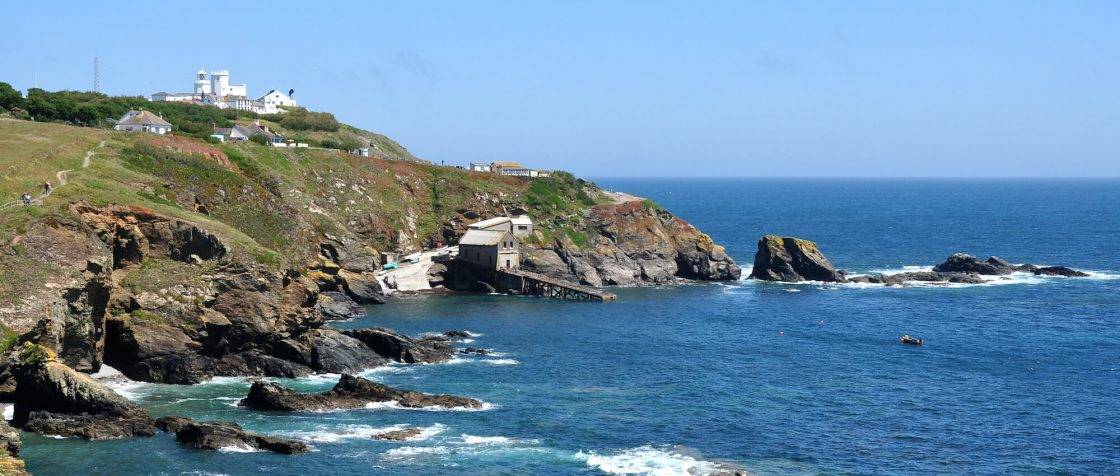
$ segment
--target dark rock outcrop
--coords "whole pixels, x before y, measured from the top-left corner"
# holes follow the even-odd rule
[[[358,339],[345,335],[334,329],[322,328],[310,332],[308,339],[311,346],[310,367],[320,372],[336,373],[357,372],[387,364],[387,359],[377,354]]]
[[[248,395],[238,404],[257,410],[280,411],[318,411],[361,408],[372,402],[395,402],[403,407],[413,408],[434,407],[461,408],[483,408],[483,402],[474,399],[449,395],[435,395],[398,389],[345,373],[330,391],[317,394],[298,393],[273,383],[263,382],[255,382],[250,389]]]
[[[459,351],[460,354],[471,355],[490,355],[491,351],[481,348],[468,347]]]
[[[168,417],[160,420],[162,430],[175,433],[177,441],[184,446],[195,449],[208,450],[234,449],[243,450],[260,450],[283,454],[295,454],[309,452],[311,447],[300,441],[261,435],[245,431],[241,426],[234,422],[217,421],[211,422],[199,422],[183,417]]]
[[[19,453],[22,447],[21,437],[19,431],[9,426],[7,422],[0,418],[0,475],[27,475],[24,461],[19,458]]]
[[[897,286],[904,285],[909,282],[956,283],[978,284],[985,282],[979,275],[972,273],[942,272],[906,272],[890,275],[869,275],[853,276],[848,278],[848,282],[857,283],[869,283],[884,284],[890,286]]]
[[[472,337],[470,333],[466,331],[455,330],[444,331],[443,335],[448,338],[456,341],[470,338]]]
[[[1027,272],[1037,275],[1075,277],[1088,277],[1086,273],[1063,266],[1055,266],[1041,267],[1031,264],[1015,265],[1003,259],[994,256],[982,261],[974,256],[963,253],[954,253],[944,262],[934,267],[934,272],[946,272],[973,273],[981,275],[1006,275],[1016,272]]]
[[[845,282],[845,276],[835,269],[831,263],[820,251],[817,245],[810,241],[797,238],[766,235],[759,240],[751,278],[769,281],[797,282],[807,280],[829,282]]]
[[[346,294],[341,292],[332,291],[320,293],[316,306],[326,319],[331,320],[343,320],[365,316],[365,309]]]
[[[944,262],[935,266],[932,271],[942,272],[973,273],[983,275],[1003,275],[1010,274],[1015,271],[1014,267],[1007,262],[996,257],[991,257],[987,261],[983,261],[970,255],[963,253],[954,253]]]
[[[156,419],[155,424],[159,430],[170,433],[175,433],[186,425],[194,422],[192,418],[177,416],[166,416]]]
[[[373,436],[373,439],[387,441],[404,441],[418,436],[422,433],[422,429],[418,427],[407,427],[402,429],[387,431],[389,432],[379,433]]]
[[[1032,271],[1037,275],[1058,276],[1071,277],[1086,277],[1090,276],[1089,274],[1066,267],[1062,266],[1050,266],[1048,267],[1042,267]]]
[[[438,363],[450,360],[454,351],[449,339],[442,336],[431,336],[414,339],[404,335],[398,334],[389,329],[381,328],[369,328],[343,331],[344,334],[360,341],[376,353],[385,358],[404,363]]]
[[[26,430],[46,434],[89,439],[102,439],[132,436],[149,436],[155,433],[154,422],[144,409],[132,403],[109,388],[86,375],[71,369],[59,361],[51,350],[28,342],[20,351],[18,363],[12,368],[17,384],[13,424]]]

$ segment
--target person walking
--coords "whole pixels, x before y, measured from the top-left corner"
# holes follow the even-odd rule
[[[45,194],[49,194],[52,192],[53,188],[50,182],[48,181],[44,183],[44,192]]]
[[[21,198],[25,206],[30,206],[32,198],[30,194],[26,193],[24,193]]]

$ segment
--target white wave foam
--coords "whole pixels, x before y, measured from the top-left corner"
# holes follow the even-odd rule
[[[455,365],[471,363],[480,363],[492,365],[518,365],[520,362],[514,359],[497,359],[481,357],[482,358],[468,358],[457,355],[452,357],[449,361],[444,363],[450,365]],[[491,356],[496,356],[499,354],[491,354]]]
[[[450,448],[443,446],[405,446],[394,448],[382,454],[383,457],[390,459],[406,459],[417,456],[424,455],[445,455],[451,452]]]
[[[503,436],[479,436],[464,434],[462,434],[461,437],[464,443],[471,445],[479,444],[498,445],[502,445],[511,443],[511,439]]]
[[[700,475],[713,473],[719,469],[719,465],[675,452],[646,445],[621,451],[611,455],[603,455],[592,451],[586,452],[577,452],[576,457],[584,461],[588,466],[610,474],[684,475]]]
[[[242,397],[221,397],[199,398],[193,398],[190,397],[186,398],[182,398],[171,401],[167,403],[171,405],[183,403],[191,401],[230,401],[234,402],[236,407],[236,402],[242,401]]]
[[[383,401],[381,402],[368,402],[364,407],[365,409],[378,410],[401,410],[424,411],[442,411],[471,412],[484,411],[492,409],[493,405],[487,402],[482,402],[481,408],[461,407],[450,407],[437,405],[433,406],[419,407],[402,407],[398,401]]]
[[[250,453],[257,452],[261,451],[261,450],[244,445],[230,445],[232,446],[221,447],[218,451],[226,453]]]
[[[460,438],[462,439],[463,444],[470,445],[481,445],[502,446],[515,444],[520,445],[538,445],[541,441],[534,439],[516,439],[503,436],[480,436],[465,434],[461,434]]]
[[[102,365],[98,372],[89,375],[90,377],[105,385],[119,394],[130,400],[136,400],[144,396],[147,390],[157,384],[136,381],[132,380],[111,366],[106,365]]]
[[[11,420],[14,416],[14,404],[12,405],[4,405],[3,416],[4,420]]]
[[[405,424],[398,424],[385,427],[375,427],[363,425],[322,426],[314,430],[291,431],[280,433],[281,435],[315,443],[336,443],[342,441],[354,439],[369,439],[375,436],[389,432],[403,429],[409,426]],[[421,428],[421,432],[417,435],[406,439],[406,441],[423,441],[446,430],[446,426],[438,423],[430,426]]]

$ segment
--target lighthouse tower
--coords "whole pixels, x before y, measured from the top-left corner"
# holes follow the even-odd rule
[[[206,79],[207,72],[202,68],[196,73],[196,79],[194,83],[194,93],[199,96],[212,93],[210,81]]]

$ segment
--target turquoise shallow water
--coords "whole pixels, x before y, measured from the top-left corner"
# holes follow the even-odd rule
[[[1120,432],[1113,421],[1120,410],[1120,211],[1120,181],[832,180],[600,180],[601,185],[650,197],[711,234],[742,264],[749,266],[757,238],[764,233],[792,234],[816,240],[837,265],[857,272],[933,265],[955,251],[1000,255],[1014,262],[1067,265],[1095,271],[1089,279],[1016,277],[981,286],[906,288],[738,283],[619,290],[620,301],[607,304],[573,303],[522,297],[482,296],[401,299],[370,309],[368,317],[335,324],[339,327],[385,326],[409,333],[463,329],[479,334],[468,345],[493,349],[502,355],[458,359],[450,364],[386,367],[366,375],[397,387],[472,396],[492,404],[485,411],[420,411],[384,408],[317,414],[270,414],[235,407],[249,385],[231,378],[191,387],[115,383],[157,415],[182,414],[198,418],[236,420],[251,430],[306,439],[317,451],[300,456],[192,451],[178,447],[170,436],[90,443],[25,435],[24,457],[35,474],[247,474],[267,471],[276,474],[425,474],[480,473],[545,474],[705,471],[713,460],[730,462],[760,473],[1114,473],[1120,471]],[[372,441],[372,433],[404,424],[427,428],[422,440],[400,443]],[[330,388],[335,375],[284,382],[307,391]],[[902,332],[927,339],[923,348],[904,347],[896,341]]]

